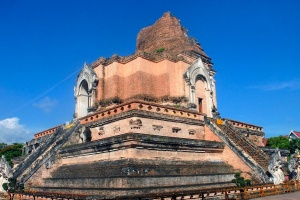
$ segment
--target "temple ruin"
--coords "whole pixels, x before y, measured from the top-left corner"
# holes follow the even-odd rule
[[[262,127],[221,117],[218,111],[216,92],[215,72],[211,59],[204,51],[195,38],[190,38],[187,31],[176,17],[167,12],[151,26],[142,29],[137,36],[136,52],[126,57],[115,55],[109,58],[101,58],[90,64],[85,63],[77,78],[74,93],[76,103],[74,119],[69,125],[55,127],[35,134],[35,138],[26,145],[24,151],[27,155],[24,161],[15,168],[13,174],[18,181],[24,183],[26,189],[35,191],[62,192],[78,194],[85,194],[99,198],[113,198],[130,195],[171,192],[179,190],[192,190],[235,185],[231,182],[236,172],[241,172],[244,177],[250,179],[255,183],[269,182],[266,174],[269,157],[262,149],[264,134]]]

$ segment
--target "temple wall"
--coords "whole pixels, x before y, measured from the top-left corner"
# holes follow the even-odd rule
[[[232,165],[235,171],[240,171],[243,173],[243,177],[247,179],[251,179],[251,177],[249,175],[253,170],[237,155],[226,145],[222,153],[222,157],[221,159],[227,163],[227,164]],[[222,140],[213,132],[206,126],[205,127],[205,140],[216,141],[218,142],[222,142]]]
[[[175,63],[166,59],[156,63],[140,57],[139,57],[125,64],[114,62],[106,66],[100,65],[94,69],[99,79],[99,83],[97,87],[97,100],[112,98],[116,96],[120,97],[122,99],[126,99],[139,94],[146,94],[155,97],[172,96],[177,97],[186,95],[185,88],[185,83],[182,76],[189,65],[181,61]],[[103,82],[103,75],[102,68],[104,68],[104,85]]]
[[[95,72],[97,76],[99,81],[98,80],[98,84],[96,88],[96,101],[98,101],[103,98],[104,84],[104,74],[103,67],[105,66],[101,65],[98,65],[97,67],[93,69]]]
[[[200,177],[206,180],[215,181],[222,181],[218,178],[214,178],[215,174],[227,181],[231,181],[232,171],[230,166],[225,164],[222,160],[222,153],[224,146],[220,143],[212,142],[194,143],[193,140],[173,140],[171,137],[159,138],[152,140],[154,143],[145,143],[145,148],[130,146],[135,142],[139,143],[147,140],[146,137],[136,140],[124,140],[121,143],[118,139],[112,138],[106,143],[101,140],[100,144],[107,148],[105,151],[101,150],[97,151],[95,149],[99,143],[94,143],[95,146],[89,147],[90,142],[68,147],[75,150],[75,152],[65,153],[56,152],[54,164],[48,165],[45,162],[26,182],[26,189],[44,187],[49,187],[53,184],[60,189],[60,187],[65,186],[64,182],[68,182],[68,185],[76,188],[81,187],[85,189],[86,185],[81,186],[80,183],[89,181],[89,177],[92,172],[85,172],[86,168],[81,166],[94,167],[98,170],[109,170],[105,167],[101,168],[97,163],[105,162],[112,163],[112,169],[126,167],[119,163],[122,160],[139,160],[141,164],[134,167],[143,166],[148,167],[150,162],[158,167],[162,167],[163,171],[157,170],[160,173],[158,177],[160,179],[166,178],[165,184],[172,184],[173,179],[184,178],[184,174],[179,177],[174,175],[178,172],[175,169],[183,168],[179,173],[198,173],[200,169],[193,165],[194,163],[202,167],[203,174],[197,176],[200,176],[195,180],[199,184]],[[105,173],[105,178],[101,176],[96,177],[101,187],[110,187],[115,188],[115,182],[109,179],[109,174]],[[158,181],[154,173],[151,177],[146,176],[139,181],[145,182],[146,186],[151,187]],[[216,174],[215,171],[218,166],[214,166],[214,171],[209,167],[204,166],[219,165],[224,168]],[[171,167],[166,167],[157,163],[166,162]],[[123,179],[129,179],[134,182],[134,179],[124,175]],[[187,149],[179,147],[186,144]],[[154,149],[146,145],[153,144]],[[159,149],[155,149],[157,144],[157,147],[165,145]],[[121,148],[118,148],[118,145],[125,145]],[[58,180],[55,176],[62,176]],[[62,169],[71,169],[65,172]],[[161,140],[155,145],[156,140]],[[189,183],[187,178],[184,182]],[[64,173],[73,174],[74,175],[67,175]],[[171,146],[175,143],[179,145]],[[188,145],[185,143],[192,142]],[[150,181],[154,181],[150,185]],[[196,147],[195,145],[201,145]],[[116,164],[113,164],[114,160]],[[169,170],[168,172],[163,170]],[[127,186],[131,187],[132,185]]]
[[[189,95],[189,91],[185,89],[185,85],[186,85],[184,78],[183,80],[183,75],[186,71],[189,66],[187,63],[180,61],[176,63],[172,63],[171,61],[167,61],[166,59],[168,65],[174,65],[172,66],[167,66],[166,72],[170,73],[169,74],[170,80],[169,84],[170,90],[170,96],[184,96],[188,97]]]
[[[228,164],[232,166],[233,166],[234,170],[242,172],[244,178],[248,179],[252,179],[251,178],[249,174],[253,173],[253,170],[247,165],[246,165],[244,161],[239,157],[226,145],[224,150],[222,154],[222,160],[223,160]]]
[[[30,189],[31,187],[32,186],[43,185],[43,180],[41,179],[48,176],[43,175],[46,173],[46,169],[44,165],[36,171],[27,181],[25,185],[25,189]]]
[[[264,136],[254,135],[249,135],[248,139],[249,137],[249,141],[250,140],[256,144],[258,146],[264,146],[263,141]]]
[[[121,120],[104,125],[100,129],[99,127],[91,128],[92,134],[92,141],[114,136],[123,134],[131,132],[156,135],[163,136],[183,138],[192,139],[196,139],[203,140],[204,136],[204,126],[193,125],[181,123],[175,123],[173,122],[154,119],[150,119],[139,117],[140,118],[132,117],[125,119]],[[131,120],[136,121],[141,119],[141,125],[131,125],[130,122]]]
[[[214,133],[206,126],[203,128],[205,128],[204,133],[205,131],[205,140],[212,141],[222,142],[222,140]]]
[[[127,149],[91,155],[77,156],[76,157],[64,158],[61,161],[61,165],[70,165],[84,163],[90,163],[99,161],[108,160],[112,161],[122,159],[128,159],[132,158],[137,159],[150,159],[154,162],[161,159],[165,160],[188,161],[222,161],[222,153],[202,152],[191,152],[173,151],[167,150],[165,151],[157,150],[139,149],[131,148]]]
[[[197,106],[197,108],[198,112],[200,108],[198,107],[200,106],[198,100],[199,102],[199,98],[202,99],[202,103],[201,107],[202,113],[208,114],[208,108],[207,103],[208,105],[209,100],[207,96],[206,85],[205,87],[205,82],[201,80],[199,80],[196,82],[195,89],[196,102],[195,102]]]

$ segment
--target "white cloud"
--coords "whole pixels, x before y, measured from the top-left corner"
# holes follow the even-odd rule
[[[42,110],[47,113],[51,112],[53,109],[54,108],[55,108],[58,102],[56,99],[52,99],[48,97],[45,97],[45,98],[36,103],[33,104],[33,106],[40,108]]]
[[[18,143],[22,143],[31,139],[32,135],[33,135],[30,130],[26,129],[25,126],[20,124],[19,122],[19,118],[15,117],[11,117],[13,118],[9,118],[2,120],[0,120],[0,142],[8,143],[8,144],[17,142]]]
[[[254,86],[250,87],[250,88],[263,90],[268,91],[285,90],[283,89],[295,90],[300,89],[300,81],[294,80],[290,81],[289,81],[277,83],[271,83],[263,85]]]

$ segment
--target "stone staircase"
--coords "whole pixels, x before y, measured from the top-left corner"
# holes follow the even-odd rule
[[[209,118],[205,118],[205,122],[207,126],[223,140],[240,158],[246,162],[248,166],[258,173],[262,182],[268,182],[268,179],[266,173],[268,169],[269,156],[265,153],[257,146],[254,144],[234,127],[234,126],[225,120],[218,123],[216,119]]]
[[[264,152],[257,146],[254,144],[234,127],[233,125],[226,121],[225,120],[223,124],[218,124],[217,122],[218,127],[232,139],[236,143],[240,146],[257,162],[267,171],[268,169],[267,170],[269,160],[269,156]]]
[[[47,141],[26,158],[23,163],[19,164],[16,169],[14,169],[13,173],[13,177],[17,179],[19,181],[23,183],[27,181],[47,160],[51,158],[51,156],[55,154],[60,147],[64,144],[76,129],[80,126],[79,121],[75,121],[72,127],[65,129],[63,127],[59,127],[57,131],[51,135]]]

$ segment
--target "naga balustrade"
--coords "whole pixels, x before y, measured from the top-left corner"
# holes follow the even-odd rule
[[[257,162],[267,171],[268,170],[267,167],[269,159],[268,155],[264,153],[261,149],[251,142],[242,134],[231,124],[226,121],[220,124],[221,123],[216,122],[216,120],[210,118],[209,120],[214,123],[231,139],[237,144],[241,147]]]

